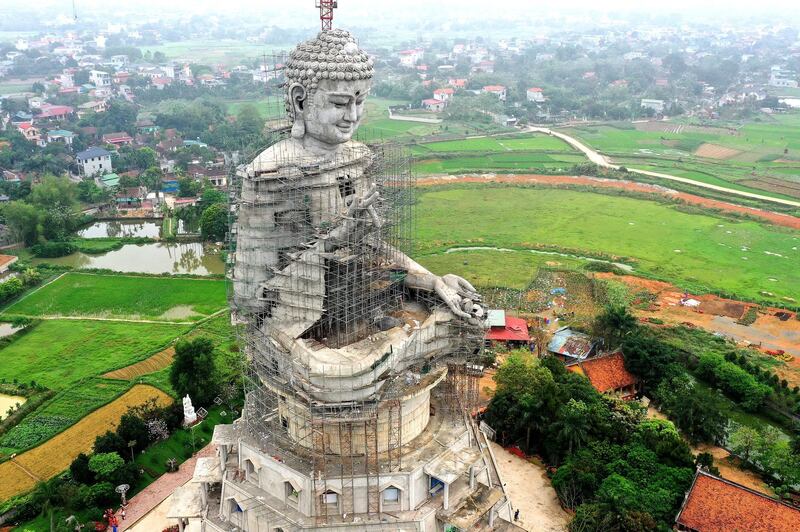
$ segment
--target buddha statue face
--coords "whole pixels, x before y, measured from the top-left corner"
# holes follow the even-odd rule
[[[360,49],[352,36],[344,30],[331,30],[321,32],[316,39],[303,43],[294,50],[286,65],[286,105],[290,119],[293,123],[292,136],[309,147],[330,150],[350,140],[357,129],[363,115],[364,103],[369,91],[373,74],[373,65],[367,54]]]
[[[332,148],[349,141],[357,130],[364,114],[364,104],[370,90],[370,80],[341,81],[325,79],[319,82],[317,88],[308,96],[303,99],[304,90],[297,86],[292,94],[296,122],[301,120],[302,126],[295,129],[303,130],[305,136],[315,140],[319,144]]]

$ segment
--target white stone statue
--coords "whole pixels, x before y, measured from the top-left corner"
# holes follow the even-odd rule
[[[197,415],[193,406],[189,395],[187,394],[182,400],[183,404],[184,414],[184,426],[189,426],[193,424],[197,421]]]

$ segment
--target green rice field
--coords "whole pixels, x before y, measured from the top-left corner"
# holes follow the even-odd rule
[[[417,208],[418,256],[436,254],[452,247],[474,246],[519,249],[532,249],[538,246],[551,246],[586,252],[590,257],[599,255],[632,258],[637,272],[670,281],[693,291],[720,291],[745,299],[761,299],[794,304],[800,297],[800,233],[747,221],[734,221],[713,216],[684,213],[670,205],[647,200],[577,191],[515,187],[462,186],[425,189],[419,194]],[[488,278],[500,278],[507,274],[509,256],[502,255],[494,262],[486,260],[487,271],[482,274]]]
[[[146,358],[164,347],[189,328],[167,324],[115,322],[76,320],[46,320],[39,323],[8,345],[0,350],[0,378],[9,381],[16,379],[26,382],[34,381],[54,390],[61,390],[82,379],[126,366]]]
[[[56,317],[60,316],[157,320],[162,321],[186,321],[200,319],[227,306],[224,280],[201,280],[197,279],[90,274],[71,272],[62,276],[5,309],[4,314],[34,317]]]

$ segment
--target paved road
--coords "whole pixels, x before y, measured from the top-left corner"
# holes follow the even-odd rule
[[[631,168],[627,168],[628,172],[642,175],[684,183],[699,187],[745,197],[796,207],[800,207],[800,202],[771,197],[755,193],[745,192],[669,174]],[[537,127],[529,127],[524,131],[548,134],[559,138],[585,154],[590,161],[599,166],[612,169],[620,169],[619,165],[612,164],[605,156],[571,136],[547,128]]]

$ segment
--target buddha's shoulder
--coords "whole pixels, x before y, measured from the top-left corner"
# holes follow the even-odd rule
[[[312,153],[305,149],[302,144],[293,139],[285,139],[270,146],[264,150],[249,164],[244,167],[245,173],[250,177],[266,173],[276,172],[283,168],[308,166],[316,164],[324,165],[341,159],[356,160],[368,158],[372,155],[371,149],[363,143],[352,141],[342,144],[333,158]]]

